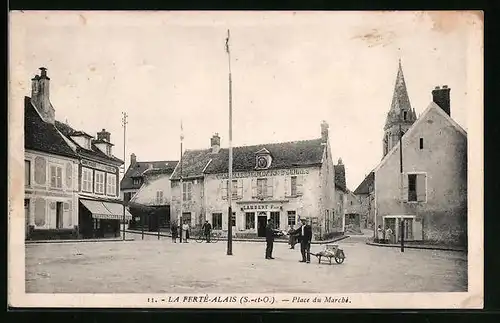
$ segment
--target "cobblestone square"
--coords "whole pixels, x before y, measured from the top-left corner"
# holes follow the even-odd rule
[[[366,245],[363,237],[351,237],[336,243],[345,251],[346,257],[344,264],[320,264],[313,256],[310,264],[299,263],[300,257],[299,245],[291,251],[286,244],[275,242],[273,256],[277,259],[271,260],[264,259],[265,244],[256,242],[233,242],[233,256],[226,256],[226,241],[210,244],[191,241],[186,244],[173,244],[167,237],[159,241],[148,235],[144,241],[30,244],[26,246],[26,293],[231,293],[339,293],[374,292],[467,292],[467,255],[461,252],[407,249],[402,254],[398,248],[385,248]],[[311,252],[322,250],[322,246],[313,244]]]

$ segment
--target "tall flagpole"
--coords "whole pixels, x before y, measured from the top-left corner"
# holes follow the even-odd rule
[[[122,124],[123,128],[124,144],[123,148],[124,164],[124,172],[123,179],[125,175],[127,170],[125,167],[126,165],[126,126],[128,122],[127,120],[128,116],[126,112],[122,112]],[[125,203],[126,205],[125,196],[125,192],[123,195],[123,241],[127,240],[126,239],[126,208]]]
[[[400,110],[399,121],[399,147],[400,155],[399,153],[400,165],[400,187],[401,191],[400,198],[401,210],[400,229],[401,233],[400,234],[401,252],[404,252],[404,219],[403,215],[404,205],[404,184],[403,161],[403,150],[402,139],[403,133],[401,124],[404,120],[402,116],[403,114],[401,103],[399,106]],[[399,67],[401,70],[401,59],[399,59]]]
[[[229,81],[229,160],[228,171],[229,175],[228,184],[228,231],[227,250],[227,255],[232,255],[232,166],[233,162],[232,139],[232,89],[231,66],[230,51],[229,47],[230,33],[229,28],[227,32],[226,45],[226,51],[228,55]]]
[[[182,242],[182,225],[183,203],[183,164],[182,160],[183,152],[183,141],[184,137],[182,119],[181,120],[181,124],[180,145],[180,212],[178,220],[178,232],[180,240],[179,240],[181,244]]]

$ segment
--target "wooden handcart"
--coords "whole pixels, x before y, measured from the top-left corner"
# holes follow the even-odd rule
[[[312,253],[311,251],[310,255],[316,256],[318,259],[318,263],[321,263],[322,258],[327,258],[329,262],[329,264],[332,264],[332,258],[334,259],[337,264],[342,264],[346,258],[343,250],[338,247],[338,245],[325,245],[325,249],[317,253]]]

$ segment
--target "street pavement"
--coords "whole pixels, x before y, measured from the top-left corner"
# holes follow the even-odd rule
[[[273,255],[276,259],[265,260],[265,242],[233,242],[233,255],[226,256],[227,242],[207,243],[172,243],[170,238],[151,236],[146,236],[143,242],[140,234],[134,237],[136,241],[44,244],[26,244],[26,292],[43,293],[229,293],[339,293],[372,292],[458,292],[467,290],[467,255],[461,252],[408,249],[402,254],[399,249],[370,246],[365,243],[367,235],[353,236],[337,243],[347,256],[343,264],[318,264],[316,257],[311,257],[311,264],[299,263],[300,257],[299,245],[291,251],[286,244],[275,244]],[[315,253],[324,247],[313,244],[311,251]],[[133,234],[126,234],[129,239]]]

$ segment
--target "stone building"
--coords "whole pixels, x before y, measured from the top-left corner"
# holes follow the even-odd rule
[[[76,238],[78,234],[78,156],[69,146],[55,127],[55,110],[49,100],[49,83],[50,79],[45,68],[41,68],[41,75],[36,75],[32,80],[32,97],[25,97],[24,103],[25,179],[25,195],[24,202],[26,230],[25,239],[53,239],[60,238],[65,239]]]
[[[383,141],[383,159],[375,169],[365,179],[355,191],[369,203],[361,203],[374,208],[374,231],[378,225],[385,228],[391,227],[398,240],[401,235],[401,221],[403,221],[403,235],[406,241],[418,241],[458,245],[464,245],[467,241],[467,135],[463,128],[451,118],[450,89],[446,86],[438,87],[432,91],[432,101],[424,112],[414,121],[415,112],[410,106],[400,63],[393,101],[387,119]],[[402,152],[398,141],[391,140],[394,129],[399,130],[401,124]]]
[[[129,229],[139,229],[143,226],[150,231],[165,230],[169,228],[170,224],[170,215],[171,187],[170,178],[178,162],[176,161],[136,162],[134,154],[131,164],[122,182],[122,187],[126,190],[131,190],[129,184],[133,184],[133,177],[140,178],[142,184],[140,188],[128,201],[129,209],[133,217],[129,225]],[[143,171],[145,164],[147,168]],[[127,191],[125,195],[131,193]]]
[[[372,170],[353,192],[358,199],[359,204],[359,211],[362,218],[366,218],[366,228],[374,229],[375,214],[374,191],[374,186],[375,174]]]
[[[123,207],[117,191],[119,167],[124,162],[112,155],[112,144],[110,140],[110,133],[104,129],[97,134],[97,139],[82,131],[78,131],[66,124],[55,120],[55,110],[50,101],[50,79],[45,68],[40,68],[41,73],[32,79],[32,98],[25,98],[25,143],[26,155],[25,159],[26,171],[26,191],[25,210],[32,233],[36,235],[44,229],[47,235],[60,235],[65,231],[73,231],[72,236],[84,237],[94,237],[115,236],[119,234],[119,224],[123,216]],[[126,218],[130,219],[130,214],[126,211]]]
[[[228,184],[228,149],[220,148],[220,137],[216,134],[211,139],[211,149],[186,150],[182,157],[182,161],[176,168],[171,178],[172,186],[172,215],[180,217],[182,198],[182,218],[194,226],[198,226],[207,219],[215,230],[226,230],[228,226],[228,185],[232,185],[233,214],[231,223],[235,236],[263,236],[265,224],[268,219],[273,219],[276,227],[285,231],[291,225],[295,225],[302,216],[311,220],[315,239],[332,232],[342,233],[342,218],[336,214],[336,206],[334,190],[334,170],[328,135],[328,126],[324,121],[321,125],[321,138],[310,140],[237,147],[233,148],[233,182]],[[183,188],[181,197],[180,182],[181,175]]]

